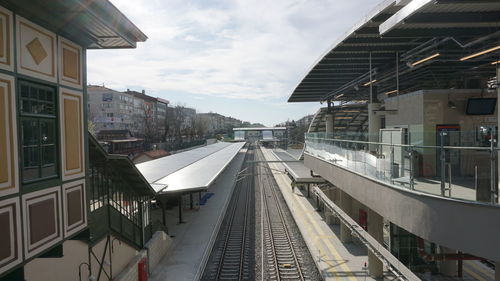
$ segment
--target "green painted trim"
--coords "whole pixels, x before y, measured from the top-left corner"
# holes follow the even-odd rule
[[[62,182],[61,177],[61,161],[62,161],[60,148],[61,148],[60,140],[61,136],[59,104],[59,94],[58,87],[50,86],[49,85],[36,82],[34,83],[30,80],[17,78],[15,88],[16,105],[17,115],[18,142],[19,168],[19,173],[20,193],[23,194],[35,191],[54,186],[61,185]],[[24,157],[22,133],[22,118],[27,118],[21,113],[20,106],[20,85],[26,82],[30,84],[35,84],[47,87],[54,89],[54,94],[55,118],[51,116],[51,119],[55,119],[56,136],[55,144],[57,153],[56,154],[57,175],[47,178],[36,179],[32,181],[25,182],[23,176],[23,163]],[[39,117],[43,118],[45,117],[41,116]]]
[[[81,61],[82,69],[82,94],[83,110],[84,128],[83,132],[84,158],[84,163],[85,169],[84,173],[85,179],[86,199],[87,209],[87,224],[89,224],[90,212],[90,199],[89,201],[90,187],[88,173],[90,166],[89,144],[88,122],[88,104],[87,81],[87,53],[86,49],[82,48],[82,63]]]

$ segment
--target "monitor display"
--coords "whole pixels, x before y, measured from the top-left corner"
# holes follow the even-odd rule
[[[469,115],[489,115],[494,114],[497,101],[497,99],[495,98],[470,98],[467,103],[466,114]]]

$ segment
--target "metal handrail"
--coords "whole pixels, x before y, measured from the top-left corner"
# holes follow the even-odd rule
[[[378,257],[399,280],[412,281],[420,281],[421,279],[416,275],[395,257],[394,257],[390,251],[385,248],[382,244],[375,239],[345,212],[339,207],[329,198],[324,193],[318,186],[313,187],[313,192],[325,205],[351,232],[353,234],[376,256]]]
[[[473,147],[451,146],[431,146],[419,145],[399,144],[385,143],[377,142],[361,141],[355,140],[335,139],[315,137],[310,137],[306,136],[306,141],[309,140],[315,140],[332,141],[350,143],[356,143],[372,145],[380,145],[391,146],[411,148],[420,148],[443,149],[455,149],[470,150],[474,150],[491,151],[491,147]],[[500,150],[500,148],[496,147],[497,148],[493,148],[493,150]]]

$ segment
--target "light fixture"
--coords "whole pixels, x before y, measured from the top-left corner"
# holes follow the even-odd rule
[[[417,65],[432,59],[436,57],[440,56],[440,53],[436,53],[432,55],[420,60],[415,62],[410,65],[414,66],[412,67],[417,66]]]
[[[375,79],[373,80],[368,82],[362,85],[364,86],[368,86],[376,82],[378,80]]]
[[[491,63],[491,65],[495,65],[500,63],[500,60],[496,61],[495,61]]]
[[[389,91],[385,93],[385,95],[389,95],[395,93],[399,92],[398,91],[397,89],[395,90]]]
[[[337,96],[336,95],[335,99],[339,99],[341,97],[345,95],[343,94],[341,94]]]
[[[354,117],[350,117],[346,116],[347,117],[337,117],[334,119],[341,120],[351,119]]]
[[[500,49],[500,45],[477,53],[461,58],[460,61],[464,61],[478,56],[492,52]]]
[[[341,112],[345,113],[358,113],[361,111],[357,110],[346,110]]]

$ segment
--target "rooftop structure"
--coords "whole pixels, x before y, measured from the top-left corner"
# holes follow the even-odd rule
[[[418,273],[430,271],[447,276],[462,276],[462,262],[467,259],[490,260],[496,264],[497,280],[500,276],[500,257],[493,249],[500,248],[500,229],[483,222],[500,218],[498,192],[497,144],[499,79],[500,31],[500,1],[484,1],[410,0],[406,1],[384,1],[333,44],[310,69],[289,97],[289,102],[319,102],[326,105],[319,109],[306,134],[304,157],[305,166],[325,179],[330,186],[315,191],[318,200],[329,206],[327,211],[356,218],[356,226],[365,228],[372,238],[382,243],[384,225],[389,225],[388,250],[403,264]],[[382,277],[382,260],[391,260],[369,246],[369,274],[374,277]],[[340,239],[345,242],[351,240],[351,222],[347,219],[341,223]]]
[[[243,146],[245,142],[235,143],[221,143],[223,142],[190,150],[158,159],[138,164],[137,168],[144,176],[153,187],[158,194],[188,191],[197,191],[207,189],[210,185],[232,160],[236,154]]]
[[[474,85],[486,85],[487,81],[496,75],[496,67],[495,63],[498,59],[498,13],[500,9],[500,3],[495,1],[398,1],[388,0],[382,2],[369,14],[343,36],[335,41],[331,48],[315,63],[297,86],[290,97],[288,102],[313,102],[329,100],[343,102],[365,101],[371,98],[399,95],[421,89],[450,88],[470,88]],[[376,86],[377,92],[372,91]]]

